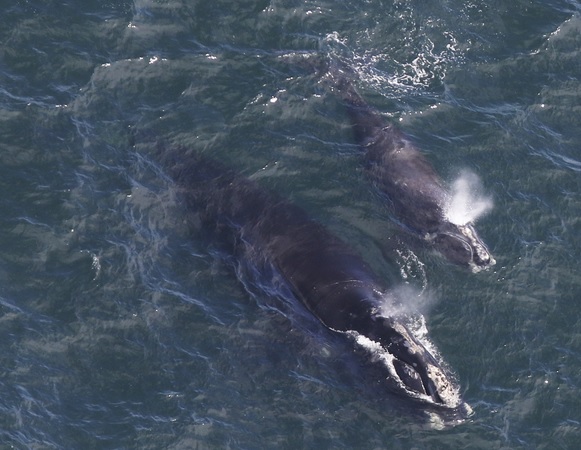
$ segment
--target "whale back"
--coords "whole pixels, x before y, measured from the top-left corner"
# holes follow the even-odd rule
[[[211,161],[193,156],[187,163],[175,165],[172,174],[182,193],[188,206],[196,210],[203,226],[232,243],[236,255],[241,258],[248,257],[266,261],[280,273],[298,300],[329,329],[354,339],[356,344],[367,351],[371,362],[379,365],[387,371],[386,386],[409,397],[453,409],[465,404],[458,400],[456,385],[430,352],[410,331],[403,315],[384,317],[380,312],[385,301],[390,298],[386,288],[359,254],[319,223],[313,220],[299,207],[263,190],[256,182],[243,178]]]
[[[377,299],[365,292],[381,292],[386,290],[372,270],[357,252],[319,223],[311,219],[303,209],[264,190],[256,182],[240,176],[216,162],[197,155],[189,158],[188,163],[173,167],[173,177],[182,188],[183,193],[190,210],[196,211],[205,229],[230,241],[235,246],[234,251],[243,258],[248,251],[270,262],[285,278],[296,295],[314,315],[330,328],[342,331],[353,329],[354,310],[361,310],[366,300],[369,304],[368,310]]]
[[[364,152],[366,173],[392,212],[395,220],[403,227],[429,242],[450,261],[457,264],[469,266],[475,271],[491,266],[496,262],[477,233],[473,223],[457,226],[449,221],[445,212],[451,200],[451,196],[446,186],[427,159],[397,127],[386,120],[379,111],[369,105],[356,90],[351,80],[353,75],[346,66],[335,62],[330,62],[324,82],[342,98],[352,123],[355,139]]]

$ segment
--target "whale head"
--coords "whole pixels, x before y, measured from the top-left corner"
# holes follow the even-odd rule
[[[395,392],[433,405],[451,409],[459,408],[464,404],[460,397],[458,385],[449,373],[436,358],[413,334],[403,321],[398,318],[377,316],[373,319],[371,327],[363,332],[351,332],[357,344],[371,355],[372,362],[377,363],[388,370],[389,375],[387,379],[388,386]]]
[[[495,264],[496,262],[489,250],[476,231],[472,223],[468,223],[459,225],[448,222],[434,234],[429,236],[429,240],[433,242],[435,248],[441,253],[450,261],[457,264],[468,266],[475,272],[485,269]]]

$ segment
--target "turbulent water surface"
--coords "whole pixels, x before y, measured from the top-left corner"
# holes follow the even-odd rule
[[[579,260],[581,244],[581,5],[577,0],[525,1],[242,0],[28,1],[2,1],[0,20],[0,181],[2,213],[0,237],[0,447],[21,449],[358,448],[576,448],[581,439],[581,341]],[[193,149],[224,163],[297,204],[362,253],[374,269],[424,315],[430,340],[455,374],[463,397],[475,412],[467,421],[454,427],[436,426],[420,409],[386,391],[348,342],[334,336],[289,297],[283,284],[230,257],[222,246],[198,231],[160,161],[160,152]],[[367,101],[400,127],[422,150],[456,195],[449,212],[459,223],[478,216],[477,227],[497,261],[493,268],[476,274],[451,264],[400,229],[365,175],[345,107],[308,61],[314,56],[338,59],[350,66],[358,89]]]

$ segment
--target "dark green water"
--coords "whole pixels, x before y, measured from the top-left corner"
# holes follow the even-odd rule
[[[3,1],[0,10],[0,181],[2,213],[0,237],[0,447],[22,449],[359,448],[521,448],[574,449],[581,443],[581,277],[578,270],[581,245],[581,6],[578,1],[276,1]],[[202,150],[296,202],[361,251],[378,272],[393,283],[423,291],[424,299],[416,306],[425,314],[431,339],[457,375],[464,396],[475,412],[469,421],[451,429],[433,430],[395,398],[382,392],[345,343],[326,332],[315,320],[264,293],[250,294],[215,247],[192,231],[174,186],[154,161],[154,144]],[[478,175],[495,208],[477,224],[498,262],[492,270],[475,274],[452,266],[431,251],[408,245],[364,177],[344,107],[307,69],[296,65],[297,55],[316,52],[345,59],[360,73],[360,89],[368,101],[400,124],[449,183],[465,168]]]

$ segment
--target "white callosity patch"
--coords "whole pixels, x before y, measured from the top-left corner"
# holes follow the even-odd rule
[[[457,225],[462,234],[468,241],[469,245],[476,254],[480,260],[489,260],[488,265],[491,266],[497,262],[495,260],[486,248],[477,237],[474,230],[471,226],[465,225]],[[473,272],[477,272],[485,268],[472,263],[472,268]]]
[[[353,337],[356,343],[369,354],[371,362],[382,364],[388,371],[393,381],[410,396],[429,403],[434,403],[430,396],[411,390],[402,381],[397,373],[394,364],[395,357],[390,353],[379,343],[355,331],[350,331],[346,333]],[[447,407],[451,408],[455,408],[463,404],[462,403],[458,385],[438,367],[430,363],[426,362],[426,367],[429,377],[437,387],[440,396]],[[413,343],[414,339],[407,340],[411,353],[423,352],[426,350]],[[420,341],[428,349],[434,347],[432,343],[427,341],[425,334]],[[405,336],[408,334],[404,327],[398,327],[397,331],[401,333]],[[434,357],[440,359],[439,355],[435,352]]]

